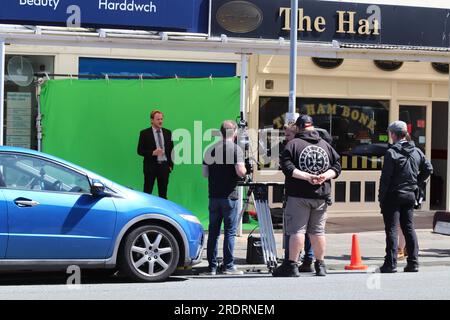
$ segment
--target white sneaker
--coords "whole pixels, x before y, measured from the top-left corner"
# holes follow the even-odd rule
[[[234,267],[230,269],[225,269],[223,272],[223,274],[228,275],[243,275],[244,273],[244,272],[239,270],[235,267]]]
[[[215,276],[217,275],[217,271],[214,269],[215,270],[210,270],[204,273],[203,274],[203,275],[210,276]]]

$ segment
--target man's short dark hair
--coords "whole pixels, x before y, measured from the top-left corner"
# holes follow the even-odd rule
[[[237,125],[234,121],[230,120],[225,120],[222,124],[220,129],[222,136],[224,139],[231,138],[235,133],[237,129]]]

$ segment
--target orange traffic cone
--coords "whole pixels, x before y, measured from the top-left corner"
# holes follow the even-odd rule
[[[367,270],[368,266],[362,264],[362,262],[360,252],[359,243],[358,238],[356,234],[353,234],[352,239],[352,246],[351,261],[350,265],[345,266],[345,270]]]

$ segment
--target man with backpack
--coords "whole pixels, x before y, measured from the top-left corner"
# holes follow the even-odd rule
[[[414,207],[421,196],[425,182],[433,172],[433,167],[421,150],[417,148],[413,142],[406,139],[408,132],[406,123],[402,121],[396,121],[389,125],[388,130],[389,136],[393,143],[392,147],[386,152],[382,173],[380,180],[379,197],[379,202],[385,225],[386,239],[386,254],[384,263],[380,268],[380,273],[392,273],[397,272],[398,228],[399,221],[406,240],[406,247],[408,254],[407,265],[404,269],[405,272],[418,272],[419,263],[418,262],[418,241],[414,227],[413,216]]]

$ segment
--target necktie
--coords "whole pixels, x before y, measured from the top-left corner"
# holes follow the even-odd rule
[[[161,131],[159,128],[157,131],[157,136],[159,147],[160,148],[164,150],[164,147],[162,142]]]

